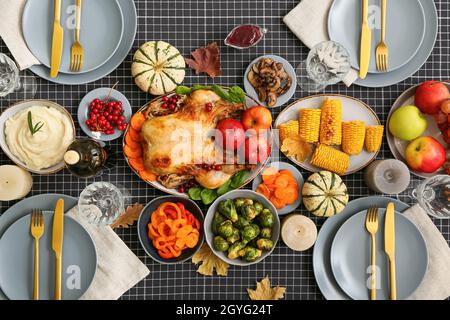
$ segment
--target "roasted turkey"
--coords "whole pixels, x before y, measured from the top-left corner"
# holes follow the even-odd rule
[[[205,188],[214,189],[219,187],[227,181],[235,172],[245,169],[246,165],[239,165],[232,161],[228,161],[221,166],[221,170],[204,170],[200,164],[220,164],[224,163],[223,151],[217,147],[211,132],[221,119],[238,117],[244,108],[243,104],[231,103],[222,99],[212,91],[206,90],[197,90],[183,100],[176,111],[171,113],[160,107],[161,102],[156,101],[150,104],[147,109],[147,118],[142,127],[144,162],[146,168],[158,175],[160,183],[169,188],[173,188],[193,178]],[[210,102],[214,106],[208,111],[205,105]]]

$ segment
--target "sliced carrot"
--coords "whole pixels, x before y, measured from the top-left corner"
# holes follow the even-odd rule
[[[130,123],[132,128],[138,131],[141,131],[142,126],[146,119],[144,115],[140,112],[138,112],[132,116]]]
[[[281,208],[285,207],[286,203],[283,202],[283,200],[281,200],[274,196],[273,196],[268,200],[270,200],[275,207],[275,208],[279,209],[283,209]]]
[[[259,193],[265,197],[268,198],[270,197],[271,193],[270,189],[263,183],[257,187],[256,192]]]
[[[141,137],[140,131],[138,131],[132,128],[130,128],[127,134],[128,135],[129,135],[132,140],[136,142],[142,142],[143,140],[142,135]]]
[[[141,147],[140,143],[132,139],[131,135],[128,132],[127,135],[125,137],[125,142],[129,147],[133,149],[140,148],[142,148]]]
[[[271,167],[267,168],[262,172],[262,178],[263,182],[267,184],[273,184],[278,174],[277,170],[275,168]]]
[[[156,181],[157,176],[153,173],[147,170],[142,170],[144,171],[140,171],[139,174],[140,178],[145,181]]]
[[[193,233],[190,233],[185,239],[185,243],[188,248],[194,248],[197,244],[199,240],[199,236],[197,234]]]
[[[145,169],[145,167],[144,162],[142,157],[138,158],[130,158],[129,161],[130,166],[138,172],[144,171]]]
[[[290,188],[289,187],[281,189],[281,188],[275,190],[274,196],[278,199],[281,200],[287,204],[293,204],[298,198],[298,190],[294,188]]]
[[[290,179],[285,175],[278,175],[278,178],[277,176],[274,183],[277,187],[278,188],[286,188],[288,186]]]
[[[142,157],[142,148],[138,148],[134,149],[127,145],[126,144],[123,148],[123,150],[126,156],[131,159],[134,159]]]

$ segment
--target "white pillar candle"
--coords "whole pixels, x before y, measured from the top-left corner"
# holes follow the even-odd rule
[[[7,201],[16,200],[24,197],[31,191],[32,185],[32,178],[31,174],[27,171],[17,166],[11,165],[4,165],[0,167],[0,201]]]
[[[366,168],[364,177],[366,185],[375,192],[387,194],[398,194],[406,190],[410,182],[410,173],[408,167],[401,161],[394,159],[388,159],[386,160],[378,160],[374,162]]]

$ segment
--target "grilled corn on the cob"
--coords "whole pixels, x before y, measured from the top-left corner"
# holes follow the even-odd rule
[[[320,143],[328,145],[341,145],[342,135],[342,105],[340,100],[336,100],[326,99],[321,108],[320,136]]]
[[[367,151],[373,153],[378,152],[381,146],[382,142],[383,134],[384,130],[384,126],[380,125],[376,125],[378,126],[369,126],[366,128],[365,141],[365,147]]]
[[[351,121],[342,123],[342,150],[346,153],[350,155],[356,155],[360,154],[364,146],[365,136],[366,130],[364,121]]]
[[[291,120],[287,122],[279,125],[278,127],[279,131],[280,141],[282,142],[287,138],[290,136],[294,135],[298,135],[299,131],[299,122],[295,120]]]
[[[301,109],[299,113],[299,131],[300,137],[304,139],[307,143],[315,143],[319,141],[320,124],[321,114],[321,109]]]

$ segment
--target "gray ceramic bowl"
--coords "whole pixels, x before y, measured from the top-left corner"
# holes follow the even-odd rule
[[[276,209],[271,202],[261,195],[251,190],[234,190],[216,199],[209,208],[204,221],[204,230],[207,243],[217,257],[231,265],[246,266],[258,263],[271,254],[276,246],[280,232],[280,221]],[[249,262],[239,259],[232,260],[227,257],[225,253],[215,250],[213,243],[214,235],[212,231],[212,222],[214,214],[216,211],[219,203],[224,200],[231,199],[235,199],[238,198],[249,198],[258,201],[266,208],[270,209],[274,217],[275,222],[272,231],[273,248],[269,251],[263,251],[262,256],[254,261]]]
[[[137,226],[138,230],[138,236],[141,244],[146,254],[154,260],[162,264],[176,264],[184,262],[191,258],[201,247],[204,241],[204,227],[203,229],[204,219],[203,214],[199,206],[193,201],[184,197],[172,196],[165,196],[154,199],[145,206],[140,215]],[[150,220],[152,214],[163,202],[172,202],[176,203],[179,202],[184,204],[185,208],[195,216],[195,218],[199,220],[201,226],[199,231],[200,233],[200,238],[195,248],[183,250],[181,255],[177,258],[165,259],[160,257],[157,252],[148,236],[148,228],[147,226]]]

